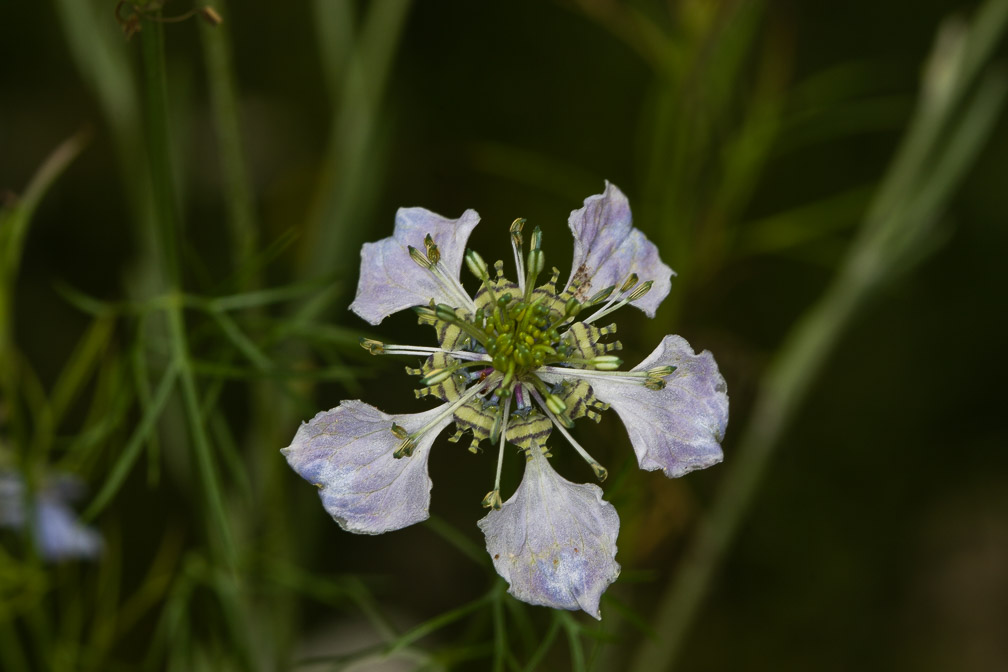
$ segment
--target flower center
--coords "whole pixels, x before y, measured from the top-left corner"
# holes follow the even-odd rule
[[[515,299],[508,293],[497,299],[493,312],[486,321],[485,328],[487,334],[486,348],[494,370],[520,379],[530,372],[541,367],[548,361],[562,360],[566,347],[559,343],[560,339],[556,324],[563,317],[551,313],[540,297],[530,302],[523,299]]]

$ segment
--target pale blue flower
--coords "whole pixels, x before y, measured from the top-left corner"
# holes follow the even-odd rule
[[[76,558],[93,559],[102,554],[103,540],[97,531],[81,523],[68,503],[78,499],[83,492],[83,487],[79,480],[69,475],[60,475],[46,480],[35,494],[29,507],[23,478],[19,473],[12,471],[0,472],[0,527],[24,529],[28,522],[30,509],[32,530],[41,558],[55,562]]]
[[[599,619],[599,598],[621,571],[615,557],[620,518],[596,485],[570,483],[552,468],[546,443],[555,427],[604,481],[607,471],[568,433],[577,418],[597,419],[610,406],[623,420],[640,467],[675,477],[718,463],[729,411],[725,383],[709,351],[696,354],[682,337],[666,336],[652,354],[629,371],[621,371],[614,324],[598,326],[596,321],[629,304],[652,316],[669,291],[672,270],[660,260],[656,246],[633,226],[627,198],[609,182],[602,194],[589,197],[568,219],[574,239],[573,271],[561,290],[556,268],[547,282],[536,284],[545,267],[539,228],[532,232],[527,256],[520,219],[510,229],[517,282],[506,279],[500,260],[491,268],[465,243],[480,217],[469,209],[457,221],[420,208],[399,209],[393,236],[363,246],[360,282],[351,309],[372,324],[409,307],[437,332],[438,347],[394,345],[366,339],[361,344],[373,353],[423,358],[421,366],[408,371],[421,377],[417,396],[433,396],[443,403],[422,413],[390,415],[360,401],[347,401],[303,424],[284,454],[294,470],[319,488],[324,507],[344,530],[375,535],[427,519],[431,485],[426,463],[436,437],[450,424],[455,424],[454,442],[469,432],[474,454],[483,440],[499,445],[495,485],[482,502],[490,511],[479,523],[497,572],[509,582],[511,595],[532,604],[584,611]],[[525,475],[516,492],[504,502],[499,491],[505,444],[518,447],[526,457]],[[472,297],[458,280],[463,261],[482,284]]]

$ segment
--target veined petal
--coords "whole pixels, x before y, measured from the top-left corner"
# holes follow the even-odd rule
[[[361,251],[361,272],[355,300],[350,305],[351,310],[372,324],[377,324],[392,313],[418,305],[426,305],[432,300],[454,306],[459,304],[458,296],[429,270],[422,267],[412,260],[407,249],[410,245],[423,253],[425,236],[430,234],[440,253],[441,265],[449,276],[449,280],[457,284],[467,241],[472,230],[480,220],[475,210],[466,210],[459,219],[449,219],[420,207],[398,209],[393,236],[371,243],[364,244]]]
[[[669,477],[679,477],[691,471],[708,467],[721,461],[723,454],[720,446],[728,421],[728,399],[725,382],[710,351],[695,354],[686,340],[678,335],[665,336],[659,347],[631,371],[644,371],[663,366],[675,366],[676,370],[665,378],[665,389],[653,390],[640,384],[615,377],[595,376],[590,381],[596,397],[611,406],[619,415],[626,427],[641,468],[647,470],[661,469]]]
[[[497,571],[510,584],[509,593],[527,603],[571,610],[582,609],[596,618],[600,618],[599,602],[602,592],[619,576],[620,566],[615,560],[619,518],[613,506],[602,499],[602,489],[592,484],[575,484],[557,475],[539,448],[532,447],[522,482],[514,495],[497,510],[492,510],[478,523],[486,538],[486,544]]]
[[[649,317],[653,317],[658,306],[670,291],[671,268],[660,260],[657,248],[642,232],[632,226],[632,216],[627,198],[618,188],[607,181],[604,193],[586,198],[583,208],[572,211],[568,222],[574,237],[573,271],[566,287],[577,281],[580,286],[575,296],[582,301],[613,284],[618,288],[631,273],[636,273],[642,282],[652,280],[654,284],[646,295],[630,304],[642,309]]]
[[[324,508],[345,531],[367,534],[377,534],[405,527],[427,518],[432,484],[427,472],[429,449],[436,437],[453,420],[450,412],[418,438],[413,454],[396,459],[393,454],[402,441],[391,431],[394,423],[409,432],[418,431],[443,413],[445,405],[419,414],[390,415],[358,400],[345,401],[334,409],[318,413],[312,420],[301,425],[291,445],[281,451],[297,473],[318,487]]]

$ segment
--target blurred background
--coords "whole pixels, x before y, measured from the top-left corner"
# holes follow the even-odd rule
[[[4,670],[570,669],[583,670],[1008,670],[1008,443],[1000,384],[1006,379],[1004,262],[1008,239],[1008,125],[1004,121],[1006,0],[810,3],[769,0],[579,0],[498,3],[318,0],[292,3],[53,0],[0,7],[0,668]],[[547,262],[567,274],[572,249],[565,219],[609,179],[628,195],[636,222],[679,275],[654,321],[624,310],[617,317],[627,362],[635,363],[669,332],[713,353],[726,379],[732,407],[723,464],[676,481],[639,470],[617,417],[574,432],[612,474],[603,489],[622,517],[618,559],[624,571],[602,600],[603,620],[524,605],[506,595],[476,527],[496,456],[439,439],[431,455],[432,521],[378,538],[341,532],[280,454],[303,419],[355,397],[394,413],[420,411],[402,361],[371,357],[356,344],[361,336],[429,346],[433,335],[402,314],[373,329],[346,309],[356,288],[360,244],[390,235],[397,207],[421,205],[452,218],[473,207],[483,216],[471,243],[486,259],[511,259],[506,227],[518,216],[543,229]],[[576,483],[593,480],[581,459],[554,440],[555,468]],[[505,498],[520,482],[522,462],[511,454],[504,471]]]

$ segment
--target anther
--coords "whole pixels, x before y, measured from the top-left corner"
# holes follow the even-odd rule
[[[618,369],[623,363],[621,359],[613,355],[601,355],[593,358],[587,363],[596,369],[602,371],[613,371]]]
[[[438,384],[449,378],[458,368],[458,366],[449,366],[432,370],[425,376],[418,381],[418,384],[425,387]]]
[[[404,440],[408,438],[408,432],[402,427],[397,424],[393,423],[391,427],[391,431],[398,439]]]
[[[510,234],[515,245],[521,247],[523,244],[522,229],[526,221],[526,218],[516,218],[512,223],[510,227]]]
[[[424,242],[426,250],[426,255],[432,266],[437,264],[440,260],[441,256],[437,246],[434,242],[430,233],[425,236]]]
[[[581,302],[572,297],[566,302],[564,316],[566,318],[570,318],[578,314],[582,307]]]
[[[375,355],[384,354],[384,344],[379,341],[362,337],[359,341],[361,347],[369,351],[370,354]]]
[[[541,249],[542,239],[542,235],[541,228],[537,225],[534,229],[532,234],[530,247],[534,250],[538,250]]]
[[[640,299],[649,292],[654,282],[652,279],[643,283],[632,292],[626,300],[630,302]]]
[[[635,273],[631,273],[626,279],[624,283],[621,288],[619,293],[625,293],[638,283],[639,279],[638,275]]]
[[[593,306],[606,300],[615,290],[615,284],[600,291],[591,297],[585,304],[585,306]]]
[[[402,441],[397,449],[393,453],[393,457],[396,459],[400,459],[403,457],[411,457],[416,447],[415,441],[411,438],[407,437]]]
[[[499,490],[495,489],[490,492],[483,498],[482,503],[483,508],[492,508],[498,511],[502,506],[502,501]]]
[[[566,411],[567,407],[565,403],[557,396],[551,393],[544,394],[546,404],[550,411],[559,416]]]
[[[433,264],[425,255],[415,248],[411,246],[407,246],[409,254],[415,263],[426,269],[432,269]]]

